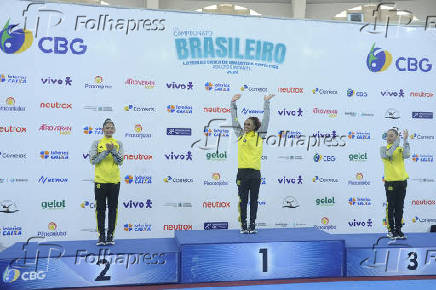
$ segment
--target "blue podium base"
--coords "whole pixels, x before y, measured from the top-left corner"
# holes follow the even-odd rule
[[[175,237],[179,246],[181,255],[181,263],[180,267],[182,283],[189,283],[219,281],[255,280],[268,279],[296,278],[311,277],[340,277],[344,275],[345,248],[343,240],[337,239],[333,236],[313,228],[300,228],[296,229],[263,229],[254,235],[240,234],[238,230],[202,231],[176,232]]]
[[[397,240],[393,241],[387,238],[385,234],[364,234],[342,235],[336,235],[337,238],[345,240],[347,255],[346,267],[347,269],[347,276],[351,277],[358,276],[390,276],[413,275],[436,275],[436,233],[409,233],[406,240]]]
[[[178,275],[179,253],[174,239],[140,239],[135,240],[116,240],[116,246],[96,246],[94,241],[42,242],[17,243],[0,254],[0,270],[2,274],[2,285],[9,289],[27,289],[50,288],[77,287],[111,285],[138,284],[173,283],[178,282]]]

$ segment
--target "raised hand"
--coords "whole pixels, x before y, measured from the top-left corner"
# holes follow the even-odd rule
[[[271,99],[276,95],[273,94],[268,94],[270,95],[265,95],[264,99],[265,101],[269,101]]]
[[[241,94],[235,94],[232,98],[232,102],[234,102],[240,99],[241,98]]]

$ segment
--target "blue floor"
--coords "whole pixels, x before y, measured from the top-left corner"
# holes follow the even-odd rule
[[[351,281],[329,282],[299,283],[266,285],[244,286],[220,287],[189,288],[182,288],[187,289],[217,290],[221,289],[244,290],[250,289],[259,290],[277,290],[281,289],[304,290],[314,289],[319,290],[350,290],[348,289],[357,290],[385,290],[389,289],[402,290],[436,290],[436,280],[433,279],[429,280],[409,280],[387,281]]]

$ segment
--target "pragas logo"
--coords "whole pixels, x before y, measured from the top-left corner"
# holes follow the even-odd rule
[[[33,41],[33,37],[32,32],[24,29],[20,29],[12,30],[19,24],[9,24],[9,19],[3,28],[0,32],[0,50],[7,54],[18,54],[28,49],[32,45]]]

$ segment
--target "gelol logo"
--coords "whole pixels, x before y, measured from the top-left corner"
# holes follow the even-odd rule
[[[40,155],[41,159],[45,159],[62,160],[69,159],[69,153],[66,151],[50,151],[46,150],[44,151],[40,151]]]
[[[143,87],[147,89],[151,89],[155,87],[155,81],[147,80],[138,80],[129,78],[129,79],[126,80],[125,83],[126,86],[138,86]]]
[[[143,133],[143,128],[141,124],[136,124],[134,127],[134,132],[136,133],[125,133],[124,137],[125,136],[127,138],[135,138],[142,139],[151,138],[152,136],[152,134],[150,133]]]
[[[296,208],[300,206],[299,202],[298,201],[295,197],[291,196],[286,196],[288,197],[285,197],[282,203],[282,208]]]
[[[349,154],[349,161],[352,161],[363,162],[368,160],[367,152],[363,153],[353,153]]]
[[[41,205],[42,209],[64,209],[66,208],[66,204],[65,200],[57,201],[58,200],[54,200],[52,201],[45,201],[41,202]]]
[[[303,88],[287,87],[279,87],[278,90],[279,93],[296,94],[302,94],[304,93]]]
[[[412,118],[417,119],[433,119],[433,112],[412,112]]]
[[[14,84],[16,85],[27,84],[27,76],[21,75],[10,74],[6,74],[0,73],[0,84]],[[1,36],[0,38],[1,40]]]
[[[21,53],[26,50],[32,45],[33,41],[33,37],[32,32],[27,30],[21,29],[13,29],[19,25],[17,24],[10,24],[10,20],[8,20],[0,32],[0,50],[7,54],[17,54]]]
[[[147,223],[141,224],[135,224],[125,223],[123,229],[124,227],[124,231],[131,232],[147,232],[152,231],[152,225]]]
[[[290,177],[290,178],[285,176],[278,178],[277,181],[280,184],[285,184],[283,185],[290,184],[303,184],[303,179],[301,175],[300,175],[296,177]]]
[[[18,208],[14,201],[8,200],[4,200],[0,202],[0,213],[14,213],[20,210]]]
[[[352,96],[362,97],[366,97],[368,96],[367,92],[363,91],[357,91],[353,89],[350,88],[346,90],[348,91],[346,92],[348,97],[354,97]]]
[[[255,92],[267,92],[267,88],[255,87],[250,86],[243,84],[245,85],[241,86],[240,90],[242,91]]]
[[[361,172],[357,172],[355,176],[355,180],[350,180],[348,181],[348,185],[362,185],[366,186],[370,185],[370,181],[364,180],[364,177],[362,173]],[[356,180],[358,181],[355,181]]]
[[[328,89],[318,88],[314,88],[316,89],[312,89],[312,93],[314,94],[327,95],[336,95],[338,94],[337,90],[333,89]]]
[[[18,269],[14,269],[7,267],[6,266],[5,272],[4,270],[2,277],[3,275],[3,282],[8,283],[12,283],[14,282],[20,277],[21,273]]]
[[[375,43],[374,43],[371,48],[369,53],[367,57],[366,63],[368,68],[371,72],[381,72],[387,70],[387,68],[391,65],[392,61],[392,55],[386,50],[382,50],[381,48],[375,47]]]
[[[371,198],[365,197],[350,197],[348,200],[348,204],[351,206],[368,206],[372,205],[372,201]]]
[[[369,218],[365,221],[361,221],[354,219],[353,220],[348,222],[348,226],[351,227],[371,227],[373,226],[373,222],[371,218]]]
[[[87,83],[85,83],[84,87],[90,89],[102,89],[100,90],[107,89],[112,89],[112,85],[108,84],[103,84],[104,81],[102,76],[95,76],[94,78],[94,82],[93,84]]]
[[[211,175],[212,180],[204,180],[203,185],[206,186],[226,186],[230,184],[227,181],[221,180],[221,176],[220,173],[212,173],[212,177]]]
[[[316,114],[323,115],[327,115],[327,116],[332,118],[337,117],[338,114],[338,110],[336,109],[320,109],[316,107],[314,108],[313,109],[313,113]]]
[[[46,131],[52,133],[57,133],[61,135],[70,135],[72,131],[72,127],[71,126],[61,125],[51,125],[43,124],[39,127],[39,131]]]
[[[403,98],[405,97],[405,93],[403,89],[399,89],[399,91],[392,91],[388,90],[380,91],[380,94],[383,96],[391,96],[396,97]]]
[[[168,83],[166,83],[166,87],[169,89],[181,89],[192,90],[193,88],[193,83],[190,81],[186,83],[187,84],[181,83],[177,84],[176,82]]]
[[[68,76],[64,78],[66,79],[60,78],[55,78],[51,77],[41,78],[41,81],[43,85],[49,85],[68,86],[72,86],[72,81],[71,77]]]
[[[131,112],[154,112],[157,110],[153,107],[144,107],[132,105],[126,105],[128,106],[124,106],[124,111]]]
[[[225,161],[227,158],[227,151],[223,151],[225,152],[218,152],[210,153],[206,153],[206,159],[210,161]]]
[[[192,183],[194,182],[192,178],[187,178],[175,177],[167,176],[167,177],[163,179],[164,183]]]
[[[134,175],[127,174],[124,178],[125,183],[128,184],[151,184],[152,182],[152,176],[146,176],[138,175],[132,176]]]
[[[80,205],[81,208],[89,208],[94,209],[95,207],[95,203],[93,202],[87,201],[83,201]]]
[[[86,135],[103,135],[103,129],[100,127],[85,126],[83,129],[83,133]]]
[[[145,202],[145,203],[141,201],[136,201],[130,200],[122,203],[125,208],[131,209],[136,208],[144,209],[143,208],[147,209],[148,208],[152,208],[152,203],[151,199],[147,199]]]
[[[315,153],[313,157],[314,162],[318,163],[321,162],[335,162],[336,159],[335,156],[324,156],[320,154],[316,153]]]
[[[193,109],[191,105],[168,105],[166,108],[168,113],[186,114],[192,114],[192,109]]]
[[[55,102],[47,103],[41,102],[40,104],[40,108],[55,109],[71,110],[72,108],[72,104],[65,103],[61,103]]]
[[[422,140],[426,141],[435,140],[435,136],[433,135],[425,135],[417,133],[414,133],[410,135],[410,139],[413,140]]]
[[[348,139],[359,140],[369,140],[370,138],[370,132],[365,132],[353,131],[349,131],[348,134]]]
[[[204,225],[204,230],[219,230],[228,229],[228,222],[205,222]]]
[[[191,136],[192,132],[191,128],[167,128],[166,133],[167,135],[172,136]]]
[[[292,109],[284,108],[283,109],[278,111],[279,116],[293,116],[302,117],[303,110],[300,108],[296,109]]]
[[[205,86],[206,91],[211,91],[226,92],[230,91],[230,84],[226,83],[217,83],[207,82],[206,81]]]
[[[390,119],[399,119],[400,117],[400,112],[397,110],[393,108],[389,108],[386,112],[385,114],[385,118]]]
[[[185,155],[184,153],[176,154],[172,151],[172,152],[168,154],[164,154],[164,157],[168,160],[177,160],[188,161],[192,161],[192,155],[191,151],[188,151]]]
[[[325,178],[317,176],[316,176],[312,178],[312,182],[316,183],[320,182],[321,183],[337,183],[340,181],[336,178]]]
[[[433,161],[433,155],[427,154],[418,154],[416,153],[412,155],[412,160],[415,162],[419,162],[432,163]]]
[[[13,236],[21,236],[23,233],[22,227],[21,226],[17,226],[13,225],[15,226],[6,226],[0,227],[1,232],[2,236],[12,237]]]
[[[335,200],[334,196],[332,197],[327,197],[327,196],[323,198],[319,198],[315,200],[315,204],[318,206],[334,206],[335,204]]]
[[[6,98],[5,102],[6,106],[1,106],[0,104],[0,111],[15,112],[21,112],[26,110],[26,107],[24,106],[15,106],[16,101],[14,97],[10,96]]]

